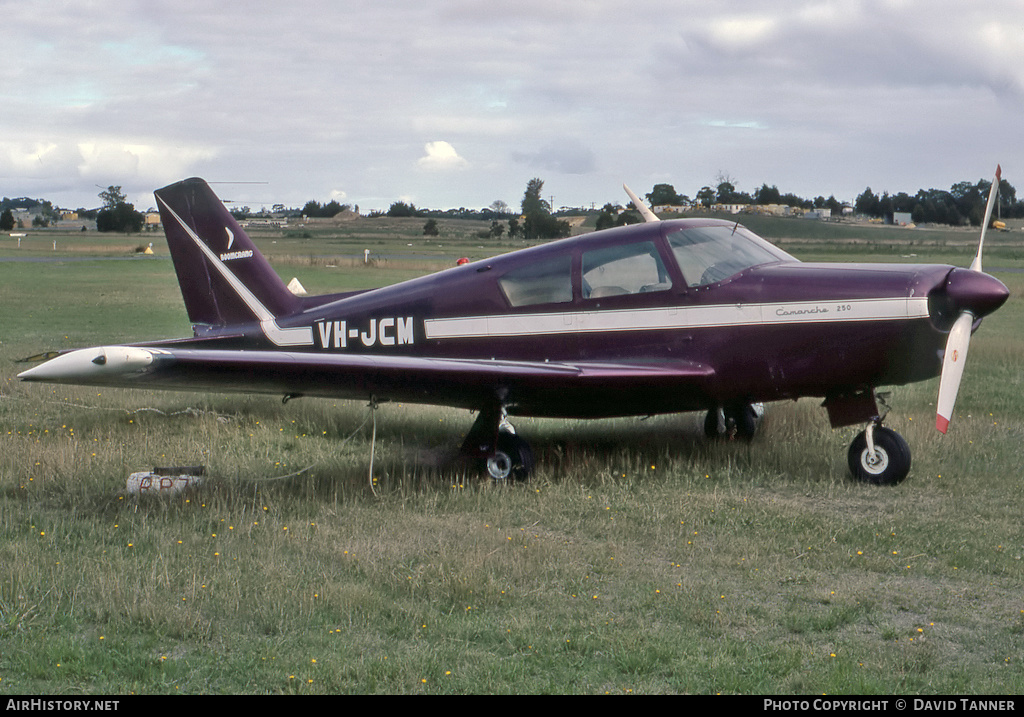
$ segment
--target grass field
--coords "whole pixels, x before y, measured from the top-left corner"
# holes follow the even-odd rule
[[[384,404],[377,413],[373,487],[368,472],[373,424],[359,402],[110,390],[20,384],[14,359],[48,349],[187,335],[190,330],[162,237],[80,238],[46,233],[0,249],[0,693],[639,693],[1018,694],[1024,691],[1024,511],[1023,275],[1021,248],[1011,236],[995,235],[985,264],[1011,288],[1012,297],[977,333],[949,435],[934,430],[936,381],[895,389],[888,423],[907,438],[915,458],[909,479],[897,487],[877,488],[850,480],[845,453],[855,429],[832,430],[816,400],[772,405],[753,444],[707,444],[696,415],[591,422],[518,420],[538,459],[532,482],[502,487],[460,472],[448,459],[473,421],[468,411]],[[452,256],[481,256],[516,247],[478,239],[482,224],[453,223],[429,246],[417,235],[422,221],[254,236],[286,280],[295,274],[312,293],[379,285],[449,265]],[[972,234],[841,228],[779,222],[757,229],[808,260],[970,262]],[[154,465],[206,465],[207,482],[192,494],[146,501],[124,492],[127,475]],[[157,256],[134,256],[135,247],[151,240]],[[364,246],[378,258],[363,266]]]

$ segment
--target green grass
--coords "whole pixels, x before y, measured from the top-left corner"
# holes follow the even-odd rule
[[[467,411],[384,404],[377,413],[373,487],[368,474],[372,425],[359,402],[113,390],[21,384],[14,359],[46,349],[189,334],[188,324],[165,249],[156,256],[125,261],[0,262],[3,303],[0,340],[0,693],[621,693],[885,694],[1020,693],[1024,685],[1024,530],[1020,525],[1023,452],[1021,377],[1024,275],[998,273],[1014,294],[975,336],[954,422],[947,437],[933,430],[936,381],[895,389],[889,424],[907,438],[915,458],[909,479],[892,489],[862,485],[847,478],[846,451],[854,429],[832,431],[816,400],[772,405],[753,444],[708,444],[696,415],[586,422],[519,419],[516,425],[536,449],[538,475],[528,484],[500,487],[467,473],[449,459],[474,419]],[[314,233],[312,238],[257,237],[287,279],[296,274],[311,291],[341,290],[415,274],[435,259],[329,265],[302,257],[327,255],[341,238]],[[124,493],[128,473],[158,465],[206,464],[208,481],[192,494],[148,500]],[[838,243],[819,258],[889,260],[891,251]],[[380,250],[400,254],[417,228],[396,226]],[[958,254],[959,248],[924,249],[920,261]],[[119,253],[98,246],[82,255]]]

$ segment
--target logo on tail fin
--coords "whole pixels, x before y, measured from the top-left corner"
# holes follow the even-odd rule
[[[219,255],[220,261],[230,261],[238,259],[249,258],[253,256],[253,250],[244,250],[232,252],[231,248],[234,242],[235,237],[230,228],[225,227],[225,231],[228,237],[226,252]]]

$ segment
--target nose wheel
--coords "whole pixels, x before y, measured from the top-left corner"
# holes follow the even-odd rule
[[[859,480],[876,485],[896,485],[906,478],[911,464],[911,456],[909,446],[902,436],[894,431],[879,425],[872,424],[854,438],[848,452],[848,465],[853,476]]]

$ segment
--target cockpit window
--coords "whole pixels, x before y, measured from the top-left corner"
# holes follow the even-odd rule
[[[792,257],[741,226],[720,225],[686,228],[670,233],[667,238],[687,285],[691,287],[703,286],[724,280],[752,266],[783,261],[797,261]]]
[[[671,281],[660,256],[653,242],[647,241],[607,247],[586,252],[582,256],[582,284],[583,298],[598,298],[666,290],[671,288]]]
[[[509,302],[514,307],[553,303],[568,303],[572,301],[571,275],[571,255],[564,255],[511,270],[500,279],[499,283]]]

